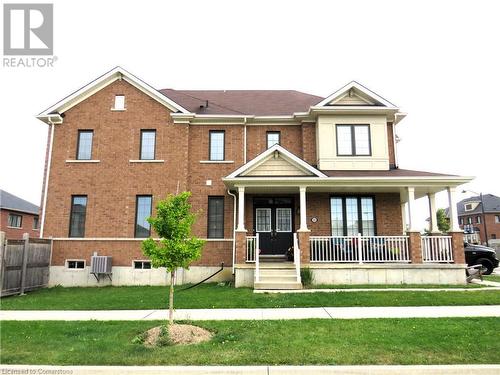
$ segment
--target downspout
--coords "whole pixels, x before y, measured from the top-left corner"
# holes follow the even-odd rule
[[[55,124],[51,121],[50,116],[46,119],[51,127],[49,150],[48,160],[47,167],[45,183],[43,197],[43,201],[42,220],[40,230],[40,238],[43,238],[44,231],[45,217],[46,211],[47,197],[49,181],[51,162],[54,133]]]
[[[244,134],[243,139],[244,143],[243,152],[243,160],[244,160],[243,164],[246,164],[247,162],[247,119],[248,118],[244,117]]]
[[[236,195],[230,192],[229,188],[227,191],[229,195],[233,196],[233,238],[232,243],[233,241],[232,248],[232,274],[236,273],[235,272],[235,239],[236,219]]]

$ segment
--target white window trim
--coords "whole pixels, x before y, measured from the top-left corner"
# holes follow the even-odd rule
[[[22,229],[23,227],[23,222],[24,220],[23,215],[17,214],[9,213],[7,217],[7,223],[9,223],[9,219],[11,215],[14,216],[21,217],[21,226],[17,227],[18,226],[11,226],[7,225],[7,228],[14,229]]]
[[[464,210],[467,211],[473,211],[472,203],[468,203],[464,204]],[[467,206],[471,206],[470,207],[468,210]]]
[[[85,259],[66,259],[65,262],[65,270],[72,271],[84,271],[86,268],[87,264]],[[71,261],[76,261],[80,262],[83,261],[84,265],[84,267],[82,268],[69,268],[68,263]]]
[[[68,159],[64,161],[67,163],[98,163],[101,161],[99,160],[91,159],[87,160],[79,159]]]
[[[255,209],[256,223],[256,232],[261,233],[271,233],[272,223],[272,215],[271,208],[257,208]],[[258,230],[258,221],[257,223],[258,217],[257,212],[259,211],[264,211],[269,212],[269,216],[270,220],[269,225],[270,229],[268,230]]]
[[[114,105],[113,108],[110,109],[113,111],[124,111],[126,110],[126,106],[125,95],[115,95]],[[123,97],[123,108],[116,108],[117,98],[118,97]]]
[[[132,159],[128,161],[131,163],[164,163],[164,160],[160,159]]]
[[[293,215],[292,210],[291,208],[279,207],[275,209],[277,210],[276,211],[275,224],[276,232],[281,233],[291,233],[292,231],[292,225]],[[285,210],[290,212],[290,229],[285,231],[286,230],[278,230],[278,211],[282,211],[280,210]]]
[[[203,164],[230,164],[235,162],[232,160],[218,160],[220,161],[214,160],[200,160],[200,163]]]

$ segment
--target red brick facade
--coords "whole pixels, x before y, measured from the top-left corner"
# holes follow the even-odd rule
[[[267,150],[266,135],[267,131],[279,131],[281,146],[312,165],[317,164],[315,123],[306,123],[299,125],[263,125],[247,126],[235,124],[221,125],[192,125],[174,124],[169,109],[123,80],[114,82],[65,112],[63,124],[55,125],[43,237],[60,238],[54,242],[52,265],[64,265],[66,259],[84,259],[88,262],[93,252],[113,256],[113,265],[129,267],[134,259],[143,259],[140,248],[140,240],[134,239],[136,195],[153,195],[153,206],[169,193],[187,190],[192,192],[191,204],[198,215],[193,234],[207,239],[207,209],[209,196],[224,196],[224,240],[211,240],[206,243],[202,257],[195,265],[217,266],[223,261],[227,267],[232,264],[233,214],[233,197],[229,195],[222,179],[244,164],[244,140],[246,127],[246,162]],[[366,194],[374,197],[377,235],[400,235],[402,231],[400,200],[398,193],[372,193],[366,190]],[[307,222],[312,235],[331,235],[329,193],[307,193]],[[71,199],[71,195],[88,195],[84,240],[76,239],[68,240]],[[133,162],[139,159],[141,129],[156,129],[156,158],[159,162]],[[75,162],[78,130],[93,129],[92,162]],[[209,162],[209,134],[210,130],[223,130],[225,134],[225,163]],[[253,217],[252,194],[246,194],[245,219],[248,235],[253,234]],[[111,111],[115,95],[125,95],[126,111]],[[391,163],[394,161],[394,146],[392,142],[392,125],[388,125]],[[236,233],[237,245],[244,247],[243,233]],[[294,232],[299,228],[299,212],[295,209]],[[295,198],[295,208],[299,207],[298,188],[296,193],[286,194]],[[245,255],[238,253],[237,263]]]
[[[35,217],[37,220],[39,216],[34,214],[4,209],[0,209],[0,230],[6,233],[6,239],[22,239],[24,233],[28,233],[31,238],[38,238],[40,235],[39,227],[41,223],[38,221],[37,227],[38,228],[34,229],[34,223]],[[10,214],[15,215],[19,215],[22,217],[21,222],[21,227],[9,227],[8,222],[8,218]]]
[[[483,215],[482,213],[478,213],[471,215],[463,215],[459,217],[459,220],[464,223],[459,225],[461,229],[468,225],[470,219],[472,227],[479,229],[478,233],[480,237],[480,243],[486,243],[485,232],[485,224],[489,240],[494,239],[500,239],[500,212],[496,213],[486,213]],[[480,223],[478,223],[478,216],[480,219]]]

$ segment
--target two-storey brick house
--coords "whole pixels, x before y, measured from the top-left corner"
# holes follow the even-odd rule
[[[464,260],[456,212],[452,213],[453,235],[422,239],[416,228],[412,210],[416,199],[427,195],[435,224],[434,194],[446,189],[455,208],[455,188],[471,178],[400,169],[397,160],[395,129],[405,115],[399,108],[356,82],[352,82],[325,98],[294,91],[202,91],[156,90],[118,66],[40,114],[38,118],[49,125],[49,131],[43,201],[42,236],[54,238],[50,284],[79,285],[96,284],[87,269],[93,252],[113,257],[113,284],[159,284],[168,282],[164,270],[152,270],[140,249],[140,240],[152,234],[145,219],[153,213],[156,202],[168,194],[186,190],[192,191],[192,208],[199,213],[193,233],[207,241],[201,258],[188,271],[180,273],[178,282],[195,282],[216,271],[223,261],[226,269],[216,277],[220,280],[234,278],[236,286],[248,285],[260,288],[299,288],[298,268],[308,266],[314,271],[315,283],[464,283]]]

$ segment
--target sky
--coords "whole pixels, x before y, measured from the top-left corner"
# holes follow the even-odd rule
[[[351,80],[356,80],[402,108],[409,115],[397,126],[399,166],[403,168],[477,177],[463,189],[500,195],[499,128],[500,47],[499,1],[468,1],[290,1],[207,1],[114,1],[54,1],[54,55],[58,57],[53,67],[15,68],[0,67],[0,188],[37,204],[40,200],[48,126],[36,119],[35,115],[118,64],[156,88],[197,89],[293,89],[326,97]],[[429,212],[426,198],[417,202],[417,217],[422,225]],[[437,207],[447,207],[447,194],[441,192],[437,197]],[[472,194],[458,194],[459,200]]]

